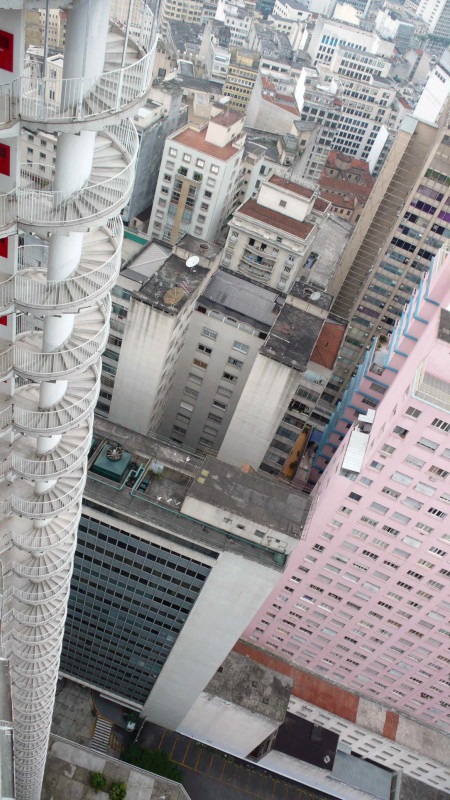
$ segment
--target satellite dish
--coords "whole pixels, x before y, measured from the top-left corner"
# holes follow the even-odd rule
[[[197,256],[192,256],[185,262],[186,268],[187,266],[190,270],[199,264],[199,257]]]
[[[310,299],[313,301],[317,301],[320,299],[321,295],[321,293],[317,291],[315,291],[310,295]]]

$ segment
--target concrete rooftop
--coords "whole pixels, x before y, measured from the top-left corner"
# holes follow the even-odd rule
[[[245,472],[211,456],[206,456],[201,474],[206,478],[204,482],[193,481],[188,491],[188,495],[206,503],[237,514],[255,522],[266,528],[270,526],[276,530],[300,538],[310,503],[310,497],[292,489],[290,485],[263,477],[258,474]],[[204,472],[208,473],[205,477]]]

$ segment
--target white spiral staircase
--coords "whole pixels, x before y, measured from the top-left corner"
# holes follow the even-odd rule
[[[149,87],[156,44],[156,28],[151,11],[143,0],[111,0],[74,0],[68,12],[67,39],[61,76],[36,76],[34,64],[17,66],[10,82],[0,81],[0,141],[7,141],[20,160],[20,138],[22,127],[37,133],[44,131],[56,135],[57,149],[53,181],[43,181],[36,164],[25,164],[17,168],[13,185],[0,193],[0,237],[17,244],[18,231],[34,234],[33,243],[16,248],[17,257],[0,272],[0,316],[8,318],[8,336],[0,338],[0,536],[3,582],[3,601],[1,631],[2,655],[10,660],[13,705],[16,796],[18,800],[39,800],[49,735],[88,454],[92,435],[93,414],[99,391],[101,354],[107,342],[111,301],[109,294],[119,271],[123,228],[119,213],[131,195],[138,145],[137,133],[128,116],[143,103]],[[0,0],[0,8],[8,9],[1,24],[23,43],[22,10],[34,7],[28,0]]]

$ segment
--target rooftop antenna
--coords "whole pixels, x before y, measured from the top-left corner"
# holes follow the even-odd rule
[[[199,260],[200,260],[198,256],[191,256],[185,263],[185,264],[188,269],[192,269],[199,264]]]

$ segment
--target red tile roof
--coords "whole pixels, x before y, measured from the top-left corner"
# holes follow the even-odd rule
[[[269,181],[269,183],[273,184],[286,189],[300,196],[307,198],[311,198],[313,194],[313,190],[300,184],[290,181],[280,176],[276,175],[272,175]]]
[[[401,105],[405,108],[409,110],[411,110],[412,107],[411,106],[403,97],[399,97],[398,99],[400,104]]]
[[[354,198],[350,198],[347,196],[334,193],[330,192],[322,192],[322,198],[333,205],[336,206],[353,209],[354,207]]]
[[[292,218],[258,204],[255,199],[250,199],[239,209],[239,213],[257,220],[274,228],[282,230],[301,239],[306,239],[313,229],[314,225],[304,222],[300,222]]]
[[[332,369],[336,359],[338,351],[345,333],[346,325],[328,322],[324,322],[320,333],[310,358],[312,362],[327,368]]]
[[[189,147],[219,160],[227,161],[237,154],[238,150],[231,144],[221,147],[205,141],[207,129],[206,126],[201,132],[190,128],[183,130],[169,141]]]
[[[325,212],[329,205],[329,203],[323,194],[322,198],[317,198],[313,204],[313,208],[314,210],[322,213]]]

